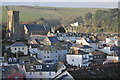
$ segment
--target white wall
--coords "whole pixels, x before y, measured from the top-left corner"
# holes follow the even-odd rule
[[[11,52],[14,53],[15,53],[20,51],[24,53],[24,55],[27,55],[28,53],[28,47],[26,46],[23,47],[11,47]],[[16,48],[16,50],[14,49]]]
[[[81,50],[85,52],[92,52],[96,50],[92,48],[88,48],[82,49],[84,48],[78,48]]]
[[[42,71],[30,72],[26,72],[25,66],[23,66],[23,70],[26,78],[54,78],[56,76],[56,72],[54,71]],[[30,75],[30,73],[31,73],[31,74]],[[50,75],[50,73],[51,73],[51,74]]]
[[[68,64],[75,66],[80,66],[81,68],[82,64],[82,55],[66,55],[66,60]],[[73,62],[73,60],[74,60],[74,61]]]
[[[79,55],[68,55],[70,54],[66,55],[66,60],[68,64],[75,66],[81,66],[79,67],[84,66],[89,66],[90,63],[88,62],[89,60],[89,54]],[[84,59],[85,58],[87,59]],[[73,60],[74,60],[74,61],[73,62]]]
[[[102,49],[97,49],[108,54],[110,54],[114,52],[115,51],[110,51],[110,47],[105,47]]]
[[[119,61],[119,57],[117,56],[107,56],[107,58],[108,62],[110,60],[114,60],[112,61],[116,60]]]
[[[36,72],[25,72],[26,78],[54,78],[56,73],[54,72],[56,71],[49,71],[51,72],[45,71],[38,71]],[[31,73],[31,75],[29,74]],[[51,73],[51,74],[50,75],[50,73]]]
[[[49,51],[39,50],[37,54],[38,54],[38,59],[40,59],[44,61],[47,60],[54,60],[53,64],[54,63],[57,63],[58,61],[59,56],[60,57],[60,61],[65,61],[66,55],[66,53],[69,53],[71,51],[63,50]],[[49,53],[48,54],[48,52],[49,52]],[[47,57],[44,57],[45,56]],[[49,58],[48,59],[48,57],[49,57]]]

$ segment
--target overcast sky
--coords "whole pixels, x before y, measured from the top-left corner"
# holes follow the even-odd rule
[[[5,2],[29,2],[27,1],[32,2],[119,2],[120,0],[0,0],[0,1]]]
[[[64,7],[79,8],[118,8],[118,4],[119,0],[1,0],[0,1],[2,1],[2,5],[21,5],[32,6],[36,5],[37,6],[43,6],[46,7],[44,6],[49,7]]]

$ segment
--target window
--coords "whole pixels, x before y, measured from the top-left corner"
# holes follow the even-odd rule
[[[54,62],[59,62],[57,60]]]
[[[30,72],[30,75],[32,75],[32,72]]]
[[[36,69],[42,69],[42,65],[36,65]]]
[[[42,75],[42,72],[40,72],[39,75]]]
[[[19,48],[18,48],[19,50],[21,49]]]
[[[49,75],[51,75],[51,72],[49,72]]]
[[[47,44],[50,42],[46,41]]]
[[[49,58],[49,56],[46,57]]]
[[[43,57],[46,58],[46,56]]]
[[[18,80],[20,78],[17,76],[13,77],[16,79],[14,80]]]
[[[74,62],[74,60],[71,61]]]
[[[17,50],[16,47],[15,50]]]
[[[21,49],[24,50],[24,48]]]
[[[48,51],[47,53],[49,53]]]

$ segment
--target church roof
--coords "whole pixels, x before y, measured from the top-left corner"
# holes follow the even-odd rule
[[[48,30],[48,27],[44,25],[36,24],[22,24],[22,26],[26,26],[26,28],[30,31],[41,31]]]

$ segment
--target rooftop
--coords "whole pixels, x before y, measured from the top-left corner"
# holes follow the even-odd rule
[[[57,37],[48,37],[49,40],[53,43],[59,43],[59,41]]]
[[[17,42],[15,43],[14,43],[10,46],[13,47],[19,47],[28,46],[22,42]]]
[[[94,51],[90,53],[93,55],[106,55],[108,54],[101,51]]]
[[[48,30],[48,27],[44,25],[36,24],[21,24],[22,26],[26,26],[26,28],[30,31],[43,31]]]
[[[88,36],[84,39],[89,43],[98,43],[98,38],[95,36],[89,36],[88,38]]]
[[[39,50],[51,51],[62,50],[68,50],[69,48],[64,46],[58,45],[43,45],[39,47]]]

